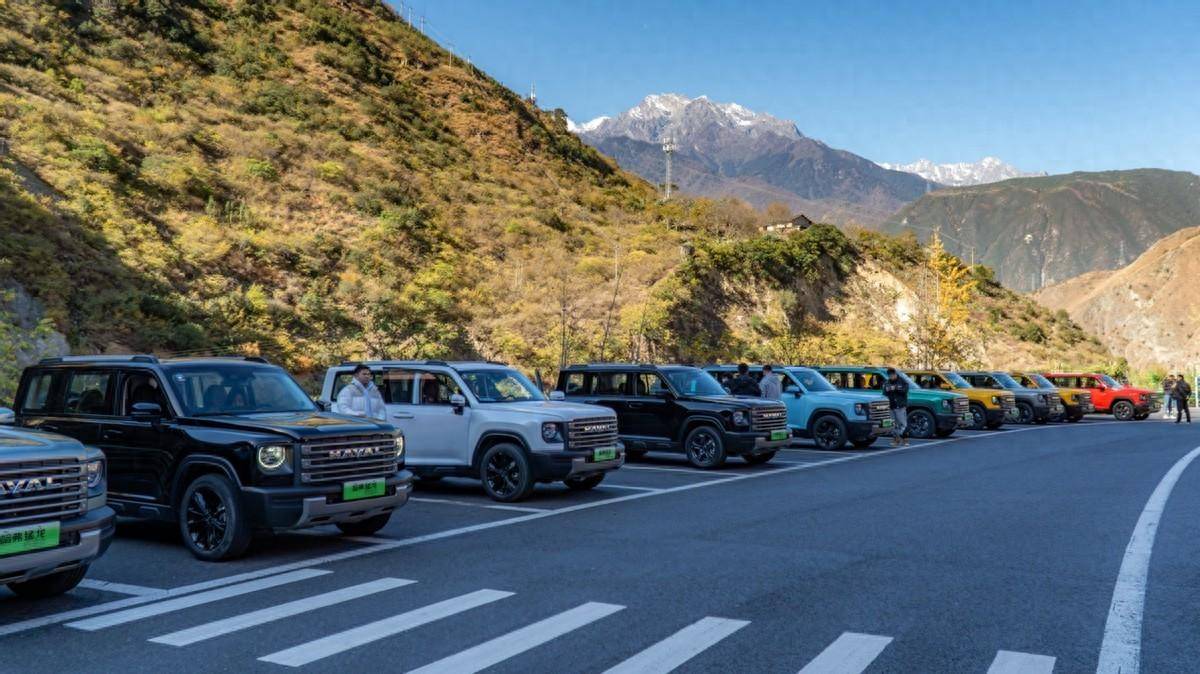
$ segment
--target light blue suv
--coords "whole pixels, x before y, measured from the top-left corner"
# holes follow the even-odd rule
[[[890,432],[892,421],[887,399],[873,392],[842,391],[836,388],[816,370],[806,367],[792,366],[774,368],[782,381],[784,391],[781,401],[786,405],[788,414],[787,421],[793,437],[810,438],[823,450],[840,450],[849,442],[859,449],[871,446],[879,436]],[[736,374],[736,365],[713,365],[703,368],[724,384]],[[762,366],[750,366],[750,375],[761,380]]]

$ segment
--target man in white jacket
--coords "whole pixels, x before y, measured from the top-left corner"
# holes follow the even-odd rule
[[[352,381],[341,389],[333,409],[335,413],[352,416],[370,418],[382,421],[386,419],[385,404],[381,393],[373,380],[373,374],[369,367],[363,364],[358,364],[354,367]]]

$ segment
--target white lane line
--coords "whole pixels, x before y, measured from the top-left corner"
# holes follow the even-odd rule
[[[1052,674],[1056,660],[1055,657],[1018,652],[999,650],[989,669],[987,674]]]
[[[1140,659],[1143,613],[1150,561],[1157,530],[1167,502],[1182,472],[1200,455],[1199,446],[1178,460],[1163,477],[1149,498],[1136,524],[1125,552],[1115,585],[1102,641],[1097,674],[1136,674],[1140,669]]]
[[[840,636],[799,672],[802,674],[859,674],[869,666],[892,640],[892,637],[846,632]]]
[[[286,618],[412,584],[417,581],[395,578],[384,578],[305,598],[215,621],[148,639],[152,642],[175,646],[185,646],[241,630]]]
[[[702,475],[708,477],[717,477],[721,474],[711,471],[660,466],[632,466],[627,464],[622,466],[621,470],[633,470],[654,471],[676,473]]]
[[[119,594],[138,596],[154,595],[163,592],[163,589],[113,582],[85,578],[79,583],[77,587]]]
[[[306,580],[332,572],[316,569],[303,569],[292,572],[225,587],[210,591],[167,600],[67,624],[67,627],[89,631],[94,631],[225,599],[294,582]]]
[[[496,638],[412,671],[410,674],[473,674],[621,610],[623,606],[593,602],[589,602]]]
[[[707,617],[690,625],[606,671],[605,674],[667,674],[710,647],[749,624],[747,621],[711,617]]]
[[[433,604],[357,627],[258,658],[262,661],[293,667],[297,667],[385,638],[416,628],[421,626],[513,595],[512,592],[484,589]]]
[[[654,492],[661,491],[661,488],[639,487],[641,486],[621,485],[608,483],[604,483],[600,488],[601,489],[607,488],[614,489],[620,489],[637,491]]]
[[[481,508],[510,511],[523,512],[544,512],[548,509],[523,506],[517,506],[483,503],[478,503],[448,499],[421,497],[410,497],[409,501],[425,503],[432,503]]]
[[[330,554],[199,582],[166,590],[160,595],[135,596],[16,622],[0,625],[0,637],[19,633],[80,618],[139,605],[165,598],[183,595],[294,570],[329,564],[396,549],[522,523],[645,498],[810,469],[968,440],[998,437],[1012,433],[1066,429],[1072,427],[1045,425],[998,431],[987,436],[957,437],[911,445],[851,454],[813,463],[791,466],[777,470],[723,475],[716,479],[663,488],[653,492],[642,492],[489,522],[470,525]],[[1104,421],[1087,424],[1087,427],[1109,424],[1129,425],[1125,422]]]

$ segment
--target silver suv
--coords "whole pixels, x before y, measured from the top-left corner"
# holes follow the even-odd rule
[[[560,393],[549,400],[521,373],[506,365],[487,362],[422,361],[367,361],[386,404],[388,422],[403,430],[406,441],[407,465],[421,480],[429,481],[448,476],[480,478],[487,494],[495,500],[509,502],[525,499],[539,482],[562,481],[573,490],[588,490],[600,484],[606,473],[623,465],[626,452],[618,437],[616,414],[608,407],[562,402]],[[355,364],[347,363],[327,370],[320,400],[337,414],[337,393],[350,382]]]

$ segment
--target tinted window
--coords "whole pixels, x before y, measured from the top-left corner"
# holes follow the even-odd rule
[[[57,375],[52,373],[44,373],[33,376],[29,380],[25,394],[20,406],[23,412],[43,413],[49,411],[50,392]]]
[[[534,401],[545,400],[540,390],[521,373],[511,369],[489,369],[485,370],[459,372],[462,378],[473,394],[481,402],[496,403]],[[455,385],[450,394],[459,392]]]
[[[922,389],[937,389],[941,382],[940,378],[935,375],[929,374],[917,374],[912,376],[914,380]]]
[[[728,394],[720,383],[708,373],[702,370],[690,368],[670,369],[665,372],[671,384],[681,395],[692,396],[724,396]]]
[[[452,395],[461,394],[461,389],[453,379],[448,375],[440,373],[419,373],[419,403],[423,405],[450,405],[450,399]]]
[[[64,412],[68,413],[90,415],[111,415],[113,411],[113,405],[111,389],[112,372],[73,371],[68,374],[64,407]]]
[[[590,375],[589,390],[586,392],[592,395],[604,395],[613,396],[626,395],[627,390],[628,373],[595,372]]]
[[[157,404],[164,413],[169,413],[169,406],[157,379],[152,373],[144,372],[132,372],[125,376],[122,388],[122,416],[131,416],[133,412],[133,405],[139,403],[150,403]]]
[[[223,364],[172,365],[167,374],[170,385],[189,416],[206,416],[224,414],[307,412],[315,410],[315,406],[305,393],[287,373],[278,367]]]
[[[565,379],[565,394],[573,394],[582,393],[584,389],[585,378],[585,374],[581,372],[575,372],[567,375]]]
[[[810,392],[822,392],[834,390],[834,387],[827,378],[817,371],[807,368],[789,368],[786,372],[793,378],[801,383],[804,389]]]
[[[634,375],[634,395],[643,396],[654,396],[659,394],[659,392],[670,390],[665,382],[657,374],[643,373]]]

